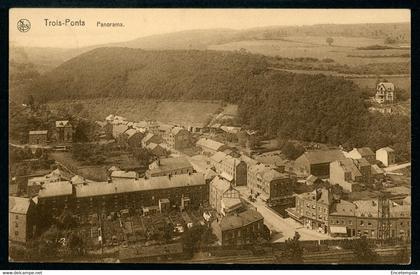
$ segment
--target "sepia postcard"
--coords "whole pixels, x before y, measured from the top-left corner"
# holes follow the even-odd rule
[[[256,264],[409,264],[411,260],[411,21],[409,9],[90,9],[14,8],[9,11],[9,163],[8,231],[9,262],[42,263],[116,263]]]

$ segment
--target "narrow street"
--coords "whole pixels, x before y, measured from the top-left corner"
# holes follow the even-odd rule
[[[254,202],[248,200],[249,193],[247,187],[244,186],[236,187],[236,188],[241,194],[242,198],[252,205],[257,208],[257,210],[264,218],[264,222],[269,228],[273,233],[272,238],[272,242],[283,242],[289,238],[293,237],[296,231],[300,234],[302,240],[315,240],[332,239],[332,237],[328,235],[317,232],[303,227],[303,225],[297,222],[291,218],[283,218],[279,215],[273,210],[268,207],[262,200],[258,199]]]
[[[388,167],[384,168],[385,173],[386,172],[390,172],[405,168],[411,166],[411,162],[407,162],[409,163],[400,164],[396,165],[392,165]]]

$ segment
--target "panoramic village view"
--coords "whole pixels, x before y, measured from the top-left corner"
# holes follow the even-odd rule
[[[145,36],[125,42],[75,48],[27,47],[10,38],[9,114],[9,262],[37,262],[270,264],[317,263],[359,264],[364,263],[409,263],[411,255],[411,53],[410,17],[402,23],[316,24],[246,28],[189,30]]]

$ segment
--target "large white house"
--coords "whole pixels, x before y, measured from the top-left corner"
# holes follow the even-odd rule
[[[385,148],[381,148],[376,151],[376,159],[382,162],[385,167],[386,165],[386,167],[395,163],[395,153],[393,149],[389,147],[383,147]]]

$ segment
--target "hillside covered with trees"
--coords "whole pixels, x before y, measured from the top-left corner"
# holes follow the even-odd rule
[[[148,51],[126,48],[100,48],[81,55],[66,62],[57,68],[37,79],[28,91],[39,101],[44,102],[54,100],[105,97],[122,98],[140,98],[174,100],[221,100],[239,105],[239,117],[242,124],[254,129],[258,129],[269,135],[352,146],[371,146],[374,150],[381,146],[390,145],[395,147],[401,156],[410,156],[410,118],[369,113],[363,99],[360,89],[354,83],[343,78],[321,75],[305,75],[269,70],[269,65],[264,56],[241,53],[190,50],[186,51]]]

